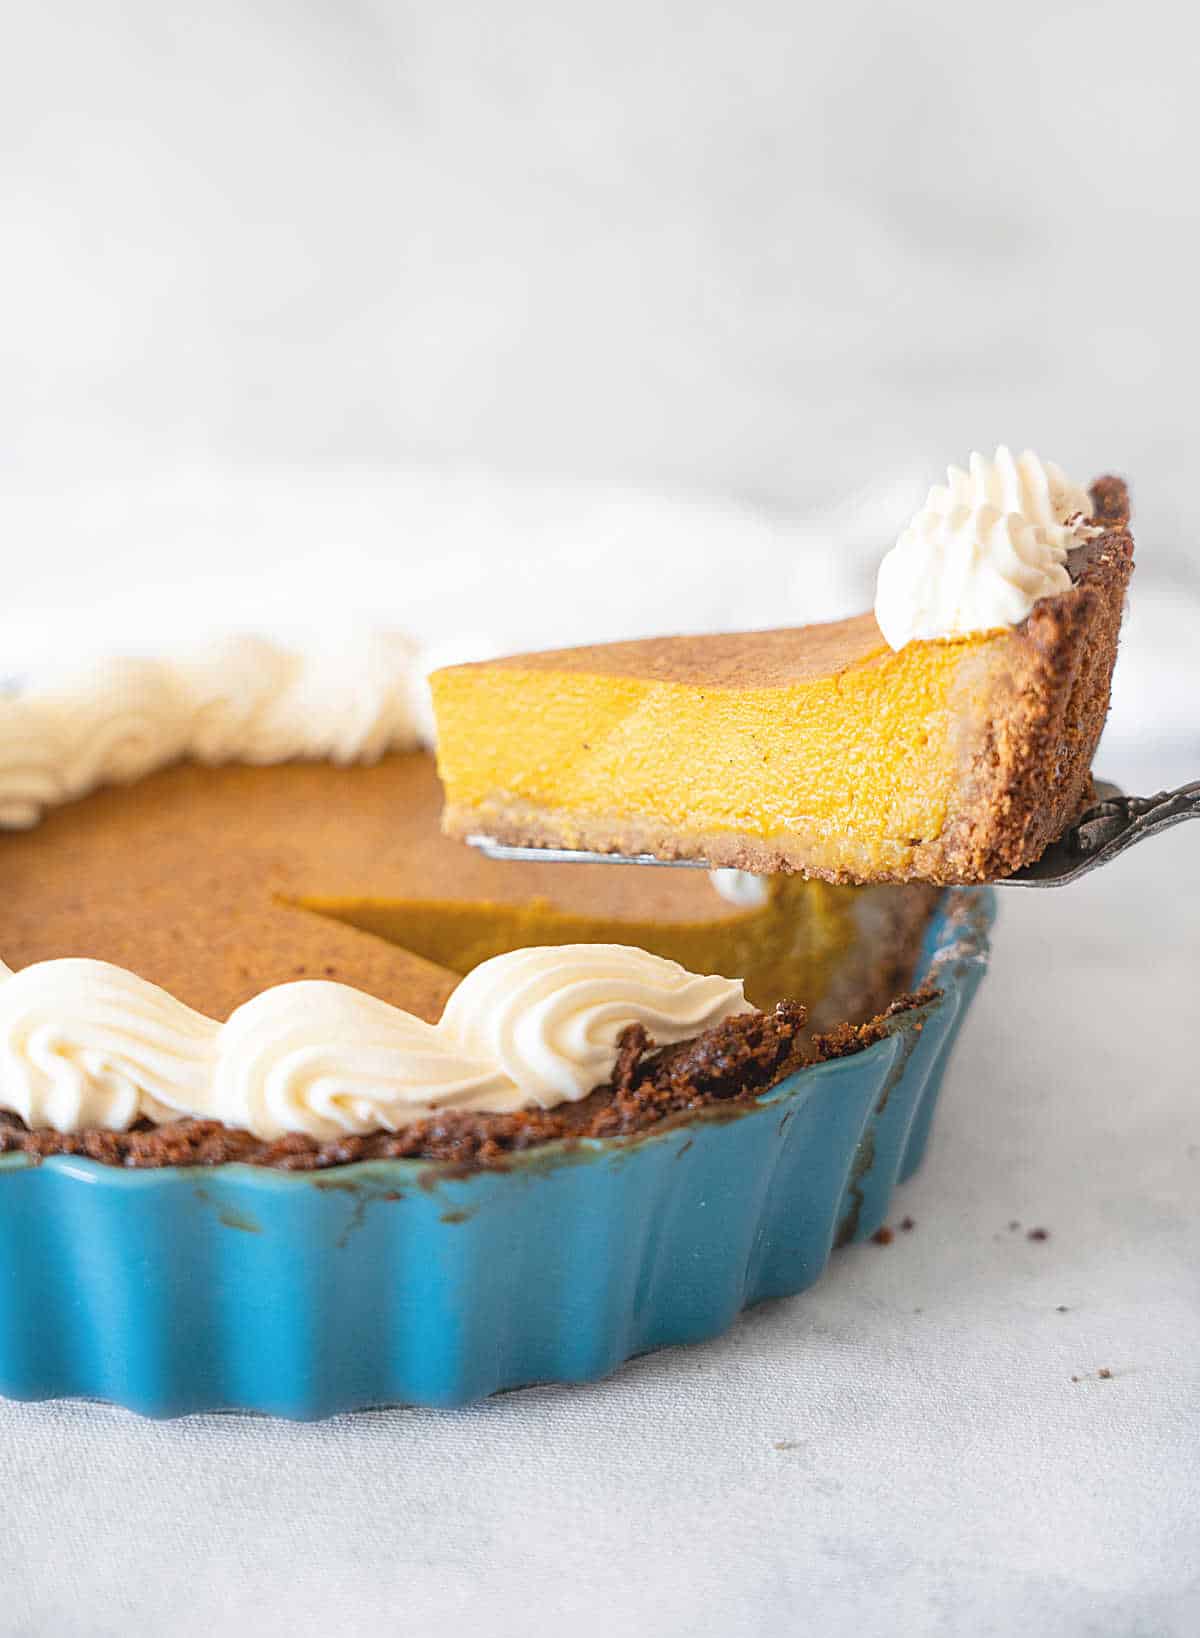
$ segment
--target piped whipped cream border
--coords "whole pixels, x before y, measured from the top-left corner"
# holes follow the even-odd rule
[[[504,1112],[580,1099],[611,1076],[624,1028],[638,1022],[664,1046],[689,1038],[747,1008],[740,980],[698,975],[632,946],[578,945],[515,950],[484,963],[459,982],[436,1026],[348,985],[306,980],[265,989],[219,1024],[128,969],[91,959],[57,958],[13,972],[0,961],[0,1105],[33,1127],[125,1129],[140,1119],[209,1118],[269,1140],[293,1132],[321,1139],[398,1128],[447,1109]],[[274,763],[305,758],[365,763],[427,741],[424,671],[416,646],[396,636],[372,636],[335,651],[299,653],[256,638],[237,638],[169,660],[111,660],[30,692],[0,697],[0,828],[28,828],[50,808],[106,784],[129,783],[176,761]]]
[[[266,764],[307,758],[346,763],[375,761],[388,750],[414,749],[424,738],[424,673],[417,646],[393,634],[372,634],[335,649],[292,650],[258,637],[234,637],[167,659],[108,658],[0,699],[0,828],[29,828],[48,809],[106,785],[129,783],[185,757],[210,765],[231,762]]]

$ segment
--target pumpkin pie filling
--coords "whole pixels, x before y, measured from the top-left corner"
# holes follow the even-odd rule
[[[609,865],[498,865],[447,839],[437,827],[441,793],[430,754],[392,753],[368,768],[307,761],[260,767],[176,764],[126,786],[106,788],[47,813],[36,829],[0,836],[0,949],[12,969],[65,956],[84,956],[131,969],[210,1017],[222,1019],[269,986],[307,978],[336,980],[434,1022],[461,976],[498,953],[531,945],[614,943],[638,945],[698,972],[744,977],[755,1024],[734,1020],[685,1059],[673,1048],[667,1069],[646,1040],[634,1040],[615,1081],[578,1105],[500,1115],[448,1112],[398,1133],[321,1143],[297,1134],[268,1144],[208,1121],[183,1120],[131,1131],[27,1132],[15,1117],[0,1117],[0,1148],[87,1153],[122,1164],[212,1163],[237,1158],[279,1165],[325,1165],[387,1152],[485,1164],[516,1148],[558,1137],[634,1129],[699,1104],[751,1094],[793,1065],[822,1052],[821,1038],[840,1024],[864,1026],[906,989],[936,892],[921,888],[836,889],[815,881],[778,880],[757,909],[727,902],[703,872],[618,870]],[[727,1068],[723,1078],[712,1072],[713,1053]]]

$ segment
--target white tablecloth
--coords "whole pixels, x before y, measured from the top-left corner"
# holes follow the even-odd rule
[[[812,1292],[752,1311],[721,1341],[640,1359],[597,1387],[525,1390],[455,1414],[395,1409],[304,1426],[227,1415],[158,1425],[100,1405],[0,1403],[1,1631],[6,1634],[329,1633],[644,1634],[922,1634],[1191,1635],[1200,1629],[1200,1136],[1194,1041],[1200,958],[1200,853],[1187,826],[1062,894],[1004,891],[994,962],[948,1078],[939,1124],[922,1173],[900,1193],[894,1216],[916,1220],[889,1245],[847,1250]]]

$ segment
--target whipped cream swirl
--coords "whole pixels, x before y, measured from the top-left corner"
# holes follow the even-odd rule
[[[221,1031],[205,1113],[231,1127],[244,1128],[265,1139],[299,1131],[319,1139],[399,1127],[444,1108],[504,1110],[521,1107],[522,1095],[490,1061],[473,1061],[448,1032],[350,986],[310,980],[267,989],[235,1011]]]
[[[65,958],[35,964],[0,979],[0,1107],[17,1114],[30,1126],[74,1131],[90,1125],[123,1130],[144,1116],[158,1123],[192,1111],[206,1099],[219,1024],[192,1010],[160,988],[122,968],[90,959]]]
[[[1068,551],[1086,538],[1093,507],[1089,496],[1056,466],[1027,451],[1016,458],[1002,445],[991,460],[973,453],[967,471],[949,467],[946,484],[932,487],[922,510],[913,519],[880,565],[875,606],[876,620],[888,644],[897,651],[913,640],[955,638],[1019,624],[1039,599],[1067,590],[1072,582],[1066,566]]]
[[[575,945],[517,950],[485,962],[461,981],[436,1026],[348,986],[319,980],[275,986],[238,1008],[222,1026],[132,972],[99,961],[70,959],[43,962],[14,973],[0,967],[0,1108],[16,1113],[30,1126],[69,1132],[92,1126],[126,1129],[141,1117],[159,1123],[183,1116],[212,1119],[269,1140],[294,1131],[322,1139],[401,1127],[443,1109],[500,1112],[578,1100],[611,1076],[622,1031],[636,1021],[661,1045],[684,1040],[748,1008],[740,980],[699,976],[638,948],[610,945]]]
[[[676,963],[634,947],[609,943],[519,949],[481,964],[464,978],[449,998],[439,1027],[478,1061],[496,1064],[507,1081],[529,1102],[548,1108],[564,1101],[576,1101],[607,1079],[616,1061],[619,1037],[628,1024],[641,1023],[654,1041],[662,1046],[684,1040],[746,1008],[741,981],[693,974]]]

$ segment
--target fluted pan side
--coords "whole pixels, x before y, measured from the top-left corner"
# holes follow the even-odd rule
[[[97,1397],[158,1417],[229,1407],[304,1419],[387,1402],[454,1406],[530,1382],[596,1380],[641,1351],[715,1336],[750,1303],[801,1291],[820,1276],[836,1243],[872,1234],[886,1217],[894,1187],[921,1159],[948,1053],[985,964],[992,895],[986,890],[951,890],[931,925],[921,966],[942,987],[941,999],[896,1019],[889,1037],[860,1054],[800,1071],[747,1110],[712,1109],[681,1124],[629,1140],[552,1146],[515,1159],[510,1169],[461,1176],[408,1160],[376,1162],[315,1174],[289,1174],[237,1165],[205,1170],[124,1171],[75,1157],[0,1159],[0,1393],[16,1398]]]

